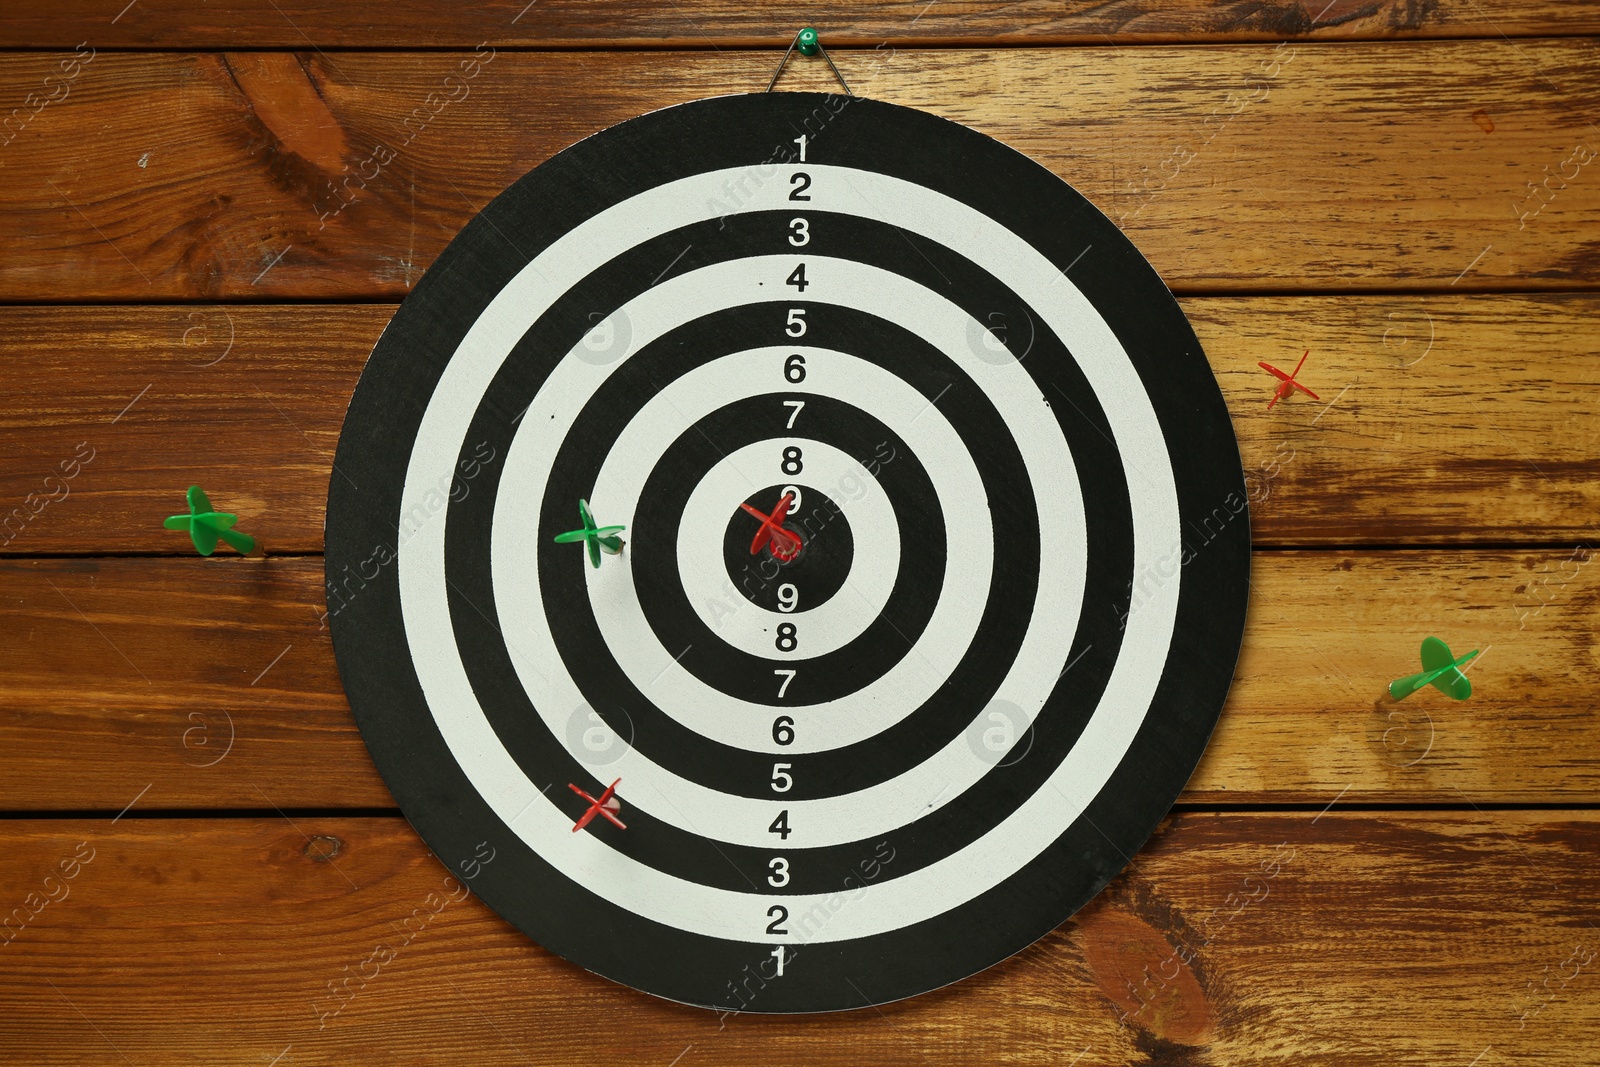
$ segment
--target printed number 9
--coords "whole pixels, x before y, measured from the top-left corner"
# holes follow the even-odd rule
[[[779,611],[786,613],[793,612],[797,607],[799,595],[797,587],[792,583],[783,583],[778,590]]]

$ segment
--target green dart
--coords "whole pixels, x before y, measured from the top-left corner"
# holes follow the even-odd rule
[[[1458,669],[1480,653],[1476,650],[1453,660],[1451,650],[1442,640],[1432,636],[1422,639],[1421,651],[1422,672],[1393,681],[1388,685],[1388,693],[1393,700],[1401,700],[1425,686],[1430,684],[1455,700],[1466,700],[1472,693],[1471,681]]]
[[[187,493],[189,513],[171,516],[164,520],[164,527],[173,530],[188,530],[196,550],[203,556],[212,556],[219,538],[243,555],[265,555],[264,551],[258,551],[258,543],[254,538],[232,528],[237,520],[236,514],[216,512],[200,486],[190,486]]]
[[[600,568],[602,550],[609,554],[621,553],[624,544],[623,540],[615,535],[627,527],[621,525],[596,527],[586,501],[580,498],[578,506],[583,526],[579,529],[557,534],[554,540],[558,543],[586,542],[591,563],[594,568]]]

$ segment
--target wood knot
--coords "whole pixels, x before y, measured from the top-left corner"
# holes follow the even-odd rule
[[[323,862],[330,861],[342,852],[343,844],[339,838],[329,835],[315,835],[308,840],[303,850],[303,854],[314,861]]]
[[[1142,918],[1119,907],[1103,903],[1080,914],[1077,920],[1077,938],[1092,977],[1100,989],[1121,1011],[1123,1020],[1161,1040],[1191,1046],[1203,1043],[1211,1029],[1212,1011],[1191,955]]]

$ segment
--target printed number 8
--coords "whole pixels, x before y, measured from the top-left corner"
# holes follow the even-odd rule
[[[803,471],[802,450],[796,446],[788,446],[783,451],[781,468],[783,473],[787,475],[798,475]]]
[[[795,651],[798,643],[796,624],[788,622],[778,625],[775,647],[780,651],[787,652]]]

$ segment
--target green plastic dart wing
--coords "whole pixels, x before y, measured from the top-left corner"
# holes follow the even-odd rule
[[[1454,700],[1465,700],[1472,694],[1471,682],[1459,669],[1458,662],[1462,665],[1478,654],[1477,649],[1457,661],[1449,648],[1442,640],[1432,636],[1424,638],[1421,647],[1421,660],[1425,671],[1443,671],[1437,676],[1430,680],[1430,684]]]

